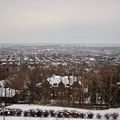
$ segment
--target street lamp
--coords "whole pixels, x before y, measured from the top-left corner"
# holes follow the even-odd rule
[[[3,101],[2,105],[3,111],[3,120],[5,120],[4,107],[5,109],[5,103]]]

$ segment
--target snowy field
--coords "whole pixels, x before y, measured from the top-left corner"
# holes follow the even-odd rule
[[[59,107],[49,106],[33,105],[14,105],[6,107],[6,109],[21,109],[22,111],[22,115],[17,117],[18,116],[5,116],[5,120],[97,120],[96,115],[99,113],[101,115],[103,116],[100,118],[100,120],[106,120],[106,118],[104,116],[105,114],[109,114],[118,113],[119,115],[120,116],[120,108],[111,109],[105,110],[93,110],[79,109],[75,108]],[[71,111],[77,111],[79,113],[84,113],[86,115],[89,113],[93,113],[94,115],[92,119],[86,117],[86,116],[83,118],[66,118],[64,117],[60,118],[54,117],[50,117],[50,115],[47,117],[46,118],[42,117],[29,117],[31,116],[24,117],[24,111],[34,110],[38,110],[39,109],[43,111],[47,110],[48,111],[52,111],[52,110],[56,112],[57,113],[59,111],[66,111],[64,110]],[[3,116],[1,114],[0,119],[1,120],[3,120]],[[109,120],[113,120],[112,116],[111,118],[110,116]],[[120,117],[119,118],[118,116],[117,120],[120,120]]]

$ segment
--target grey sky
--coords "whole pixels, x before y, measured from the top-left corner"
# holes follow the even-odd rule
[[[120,0],[0,0],[0,43],[120,43]]]

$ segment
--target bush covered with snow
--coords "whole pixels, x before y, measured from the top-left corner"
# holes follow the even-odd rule
[[[36,111],[32,109],[31,109],[29,113],[30,116],[32,117],[36,117]]]
[[[102,117],[102,116],[99,112],[96,116],[97,119],[101,119]]]
[[[63,112],[62,111],[58,111],[57,113],[57,117],[60,118],[64,117],[63,116]]]
[[[76,118],[78,117],[78,112],[76,111],[71,111],[70,113],[71,117]]]
[[[92,119],[94,115],[93,113],[88,113],[87,116],[87,118]]]
[[[80,118],[84,118],[86,116],[85,113],[80,113],[79,116]]]
[[[42,115],[42,110],[38,109],[37,110],[36,115],[37,117],[41,117]]]
[[[63,113],[64,117],[66,118],[70,118],[70,114],[68,110],[64,110]]]
[[[48,110],[46,110],[42,112],[43,116],[44,117],[48,117],[49,115],[49,114]]]
[[[107,113],[103,116],[108,120],[109,120],[111,116],[111,114],[109,113]]]
[[[26,117],[30,114],[29,113],[28,111],[24,111],[23,113],[25,118]]]
[[[54,110],[50,110],[50,115],[51,117],[55,117],[56,116],[56,112]]]
[[[119,116],[119,114],[117,113],[113,113],[112,116],[113,119],[116,120]]]

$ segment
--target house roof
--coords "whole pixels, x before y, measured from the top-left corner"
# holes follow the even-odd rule
[[[64,83],[64,84],[66,88],[69,84],[70,86],[73,85],[74,82],[77,81],[77,78],[73,76],[68,76],[70,77],[66,76],[60,76],[52,75],[54,76],[50,77],[47,79],[52,86],[54,86],[54,85],[58,87],[58,86],[60,82]]]

